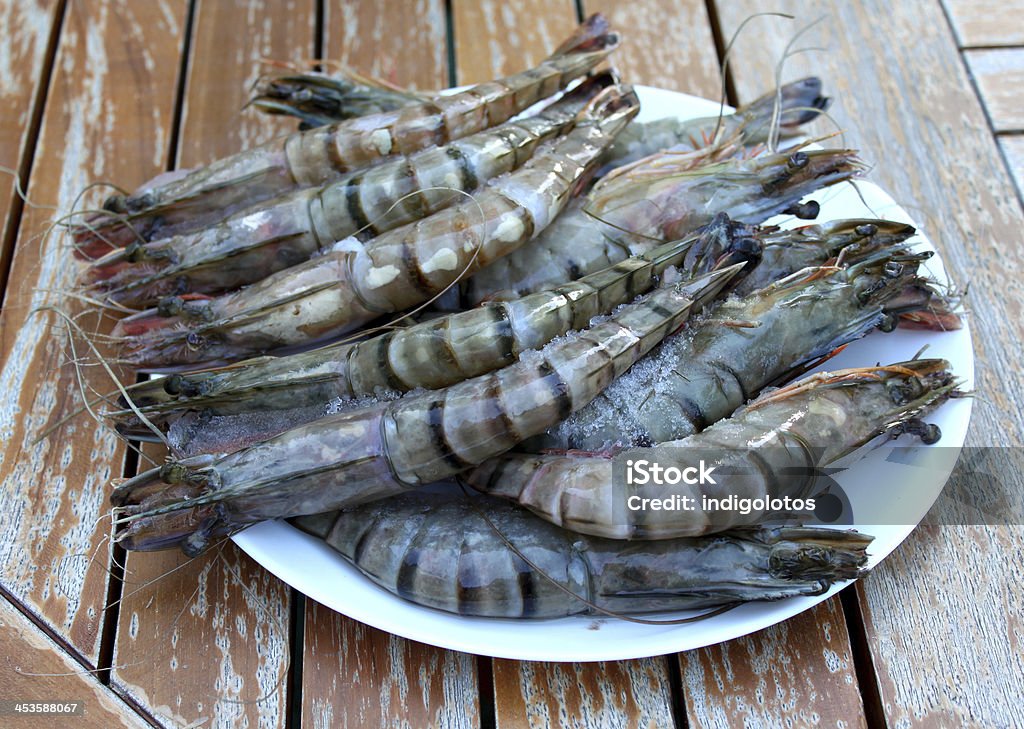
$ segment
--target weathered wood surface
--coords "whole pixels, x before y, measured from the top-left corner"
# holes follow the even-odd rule
[[[5,29],[6,36],[0,50],[0,167],[6,168],[0,171],[0,287],[13,249],[15,229],[21,205],[16,195],[16,179],[27,179],[27,157],[32,148],[29,137],[34,114],[45,98],[45,91],[42,87],[48,42],[58,17],[59,3],[55,0],[37,0],[30,2],[15,0],[1,0],[0,5],[0,27]]]
[[[59,291],[71,287],[75,271],[66,241],[59,236],[39,237],[55,215],[68,213],[81,189],[94,180],[142,181],[164,170],[174,99],[174,86],[185,16],[185,3],[168,1],[144,3],[110,0],[88,6],[72,2],[68,8],[27,194],[37,204],[58,209],[26,208],[20,229],[4,309],[0,316],[0,393],[0,427],[2,482],[0,489],[0,582],[18,600],[50,626],[90,663],[97,660],[107,584],[105,538],[111,524],[104,518],[110,479],[122,475],[123,449],[118,439],[84,415],[36,444],[39,432],[81,404],[66,336],[31,309],[63,303]]]
[[[942,0],[961,47],[1024,45],[1024,24],[1021,20],[1024,16],[1024,0]]]
[[[536,65],[546,57],[569,35],[578,24],[573,0],[520,0],[512,4],[498,0],[453,0],[452,5],[456,67],[456,82],[460,85],[478,83],[521,71]]]
[[[493,670],[496,726],[500,729],[523,727],[665,727],[673,725],[671,690],[665,656],[639,660],[591,663],[558,663],[493,660]]]
[[[621,73],[624,81],[666,88],[706,98],[717,99],[721,96],[721,73],[705,0],[587,0],[583,5],[585,14],[603,12],[623,37],[622,44],[613,57],[613,64]]]
[[[347,618],[307,599],[303,665],[302,726],[330,728],[353,727],[441,727],[445,729],[472,728],[481,725],[474,656],[435,648],[380,631]]]
[[[869,175],[919,218],[924,229],[941,249],[947,266],[960,281],[970,281],[978,392],[968,444],[1020,446],[1024,430],[1020,415],[1024,401],[1019,364],[1024,336],[1020,315],[1024,253],[1018,244],[1024,215],[980,105],[966,76],[952,33],[938,4],[843,3],[836,0],[817,10],[827,17],[805,41],[830,50],[792,59],[786,66],[793,72],[818,72],[837,101],[833,111],[851,141],[876,165]],[[1021,589],[1019,557],[1024,543],[1019,527],[946,527],[918,530],[861,585],[861,602],[885,715],[891,726],[957,724],[964,720],[999,726],[1019,724],[1024,681],[1019,655]],[[735,76],[741,100],[753,98],[767,82],[792,26],[780,24],[764,43],[739,48]],[[766,9],[765,3],[749,1],[721,4],[719,14],[726,34],[750,13]],[[1019,469],[1003,455],[1002,487],[1015,494],[1024,486]],[[803,15],[800,2],[772,3],[772,7]],[[945,513],[937,518],[955,521],[957,515]]]
[[[284,726],[285,716],[289,639],[289,589],[227,542],[222,551],[190,562],[176,553],[129,553],[126,563],[125,599],[120,607],[112,684],[151,709],[169,727],[206,720],[214,726],[248,725]],[[288,3],[199,0],[195,7],[194,30],[182,113],[177,166],[188,168],[245,149],[294,129],[294,121],[242,110],[263,57],[300,63],[313,47],[315,4],[310,0],[292,0]],[[249,28],[246,33],[224,33],[225,29]],[[152,585],[135,592],[137,586],[156,580]]]
[[[302,699],[302,724],[315,727],[410,726],[474,727],[480,724],[475,657],[389,635],[353,621],[309,600],[304,611],[305,637],[303,648]],[[408,24],[405,32],[394,20],[411,12],[401,3],[345,3],[340,8],[328,6],[324,56],[341,60],[357,69],[380,75],[401,85],[412,83],[418,88],[436,89],[448,86],[446,25],[443,4],[432,1],[417,5],[417,17],[425,20]]]
[[[39,727],[45,724],[80,727],[84,729],[111,729],[115,727],[146,727],[151,726],[78,663],[71,659],[63,648],[49,639],[27,618],[6,600],[0,597],[0,700],[37,701],[48,703],[80,702],[83,706],[81,715],[65,716],[50,716],[6,714],[0,717],[0,724],[10,729]]]
[[[689,727],[743,726],[750,729],[786,726],[826,726],[867,727],[842,606],[837,596],[786,621],[748,636],[716,646],[680,654],[681,674]]]
[[[963,55],[978,87],[981,97],[994,129],[998,132],[1015,131],[1024,131],[1024,94],[1020,93],[1024,85],[1024,48],[1009,48],[990,50],[966,50]]]
[[[323,55],[326,60],[344,63],[361,72],[368,73],[403,87],[424,90],[442,89],[448,86],[448,60],[445,4],[443,0],[387,0],[380,2],[364,2],[360,0],[342,0],[325,3],[325,36],[323,40]]]
[[[1024,135],[1003,135],[999,137],[999,143],[1005,157],[1010,170],[1016,182],[1018,192],[1024,199]]]

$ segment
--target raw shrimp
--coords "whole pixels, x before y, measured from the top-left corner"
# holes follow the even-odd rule
[[[497,618],[549,618],[589,614],[632,614],[710,608],[743,602],[822,594],[835,582],[861,576],[872,537],[855,532],[818,528],[784,528],[747,530],[721,536],[630,544],[574,534],[553,526],[517,506],[485,497],[470,498],[417,492],[347,510],[292,520],[297,527],[324,541],[372,581],[393,594],[420,605],[462,615]]]
[[[810,150],[781,154],[769,154],[750,159],[732,159],[692,168],[693,158],[667,152],[618,170],[602,180],[586,197],[578,199],[537,239],[473,276],[464,285],[463,300],[471,305],[497,298],[514,298],[572,280],[647,250],[663,241],[681,238],[722,211],[744,223],[757,223],[785,211],[803,217],[816,217],[817,204],[799,204],[800,198],[816,189],[849,179],[864,167],[851,150]]]
[[[599,456],[510,454],[490,460],[466,476],[467,482],[484,492],[516,501],[550,522],[576,532],[619,539],[674,539],[810,516],[805,512],[770,507],[770,500],[812,498],[816,471],[880,435],[918,434],[929,445],[940,438],[937,426],[925,424],[921,417],[958,393],[948,362],[941,360],[917,360],[884,367],[858,368],[815,374],[781,389],[770,391],[730,417],[689,438],[667,442],[627,454],[667,468],[687,468],[699,463],[712,477],[693,485],[639,484],[614,473],[612,460]],[[656,509],[628,508],[632,497],[634,508],[645,499],[692,499],[690,509]],[[722,499],[729,496],[752,501],[750,510],[703,509],[704,499]]]
[[[103,206],[114,215],[100,215],[74,229],[78,256],[94,258],[114,247],[126,245],[137,240],[204,227],[239,209],[299,187],[321,185],[343,173],[374,164],[392,154],[406,154],[432,146],[438,146],[503,122],[562,88],[594,67],[618,46],[619,38],[601,15],[593,15],[547,59],[533,69],[431,101],[297,133],[222,159],[194,171],[155,178],[131,195],[111,197]]]
[[[453,314],[353,343],[345,343],[281,357],[265,357],[214,370],[151,380],[130,388],[133,408],[107,414],[122,434],[144,439],[154,436],[138,415],[163,428],[189,413],[197,413],[190,425],[177,431],[202,444],[194,448],[177,434],[175,446],[189,453],[227,450],[217,431],[225,423],[216,416],[252,414],[252,420],[262,422],[267,411],[291,411],[277,419],[292,427],[324,413],[325,405],[339,398],[348,399],[423,388],[436,389],[512,364],[522,352],[539,348],[569,331],[585,328],[593,317],[604,314],[650,290],[667,267],[673,266],[686,278],[746,260],[755,263],[761,249],[748,226],[734,224],[724,214],[696,234],[551,291]],[[229,420],[235,444],[238,419]],[[249,427],[254,434],[266,429]]]
[[[767,142],[778,95],[773,90],[747,105],[739,107],[735,113],[718,116],[682,120],[672,117],[646,122],[634,122],[619,136],[604,160],[610,169],[632,163],[642,158],[667,151],[675,152],[692,151],[731,139],[744,147]],[[798,134],[798,127],[811,121],[828,108],[830,99],[821,95],[822,83],[817,77],[809,77],[782,86],[779,92],[780,103],[779,131],[784,138]]]
[[[740,263],[687,282],[659,289],[591,328],[554,342],[509,367],[444,388],[326,417],[230,454],[201,456],[168,463],[118,485],[110,499],[121,514],[119,540],[128,549],[161,549],[179,545],[189,555],[199,554],[216,538],[265,519],[310,514],[382,498],[451,476],[508,450],[527,437],[538,434],[584,405],[721,290],[745,265]]]
[[[602,394],[594,403],[558,426],[552,433],[531,442],[530,448],[575,448],[597,451],[617,442],[629,445],[664,442],[688,436],[728,415],[765,387],[786,381],[841,347],[878,327],[891,331],[900,312],[927,309],[937,297],[929,281],[917,274],[918,266],[930,253],[909,253],[899,245],[900,237],[878,236],[878,241],[865,236],[859,253],[849,251],[846,267],[829,266],[805,269],[747,296],[722,302],[710,315],[710,320],[666,341],[658,351]]]
[[[354,237],[343,239],[322,256],[275,274],[243,290],[214,299],[194,300],[164,299],[158,308],[120,320],[113,335],[122,338],[124,360],[148,368],[164,368],[221,360],[233,360],[288,346],[305,345],[347,332],[377,317],[414,306],[443,291],[464,275],[514,250],[544,230],[566,203],[574,187],[592,170],[598,158],[638,109],[637,98],[629,87],[611,87],[601,92],[581,115],[572,132],[541,150],[521,169],[492,181],[472,199],[374,238],[365,245]]]
[[[441,147],[422,150],[408,156],[398,156],[373,168],[344,175],[337,182],[289,193],[240,212],[202,230],[118,248],[89,265],[83,278],[107,300],[133,307],[154,305],[161,296],[224,292],[248,284],[309,259],[314,254],[353,234],[366,239],[429,215],[466,199],[459,191],[467,192],[525,163],[541,143],[569,130],[590,99],[614,81],[610,74],[602,74],[587,81],[538,114],[494,127]]]

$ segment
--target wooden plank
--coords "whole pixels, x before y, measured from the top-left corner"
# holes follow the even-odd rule
[[[91,663],[97,660],[107,580],[104,540],[111,524],[104,518],[109,480],[122,474],[123,450],[117,437],[83,416],[36,444],[39,432],[80,405],[73,367],[68,366],[67,337],[31,310],[47,304],[79,310],[58,293],[71,288],[76,274],[66,242],[58,236],[39,237],[54,216],[69,213],[79,192],[93,180],[115,180],[130,186],[164,169],[173,108],[174,86],[186,10],[183,1],[129,3],[122,0],[100,0],[87,7],[73,2],[67,11],[28,192],[34,203],[57,209],[27,207],[20,229],[4,310],[0,315],[0,389],[4,394],[0,414],[0,583]],[[98,191],[85,204],[96,206],[103,193]],[[110,381],[102,382],[103,391],[111,390]]]
[[[704,0],[589,0],[583,4],[586,13],[603,12],[622,35],[624,41],[611,60],[627,82],[661,87],[716,100],[721,96],[721,74],[712,31]]]
[[[313,726],[424,726],[471,727],[480,725],[476,665],[474,657],[407,640],[372,629],[307,599],[302,684],[302,724]],[[339,5],[327,4],[325,57],[342,61],[354,67],[389,79],[400,85],[427,89],[447,87],[447,40],[443,1],[418,2],[414,11],[402,2],[364,3],[347,0]]]
[[[452,0],[452,9],[454,30],[457,84],[472,84],[511,74],[534,66],[550,54],[577,26],[574,0],[520,0],[514,3],[507,3],[500,0]]]
[[[1024,23],[1020,22],[1024,14],[1024,0],[942,0],[949,18],[957,35],[960,47],[1024,45]]]
[[[866,727],[843,609],[837,596],[789,620],[745,637],[712,647],[679,654],[689,727],[743,726],[748,728],[788,726],[831,726]]]
[[[996,131],[1024,131],[1024,93],[1020,92],[1024,84],[1024,49],[1013,49],[981,50],[966,50],[963,54],[981,95],[982,100],[993,126]]]
[[[177,554],[128,554],[126,565],[129,580],[137,584],[156,583],[124,600],[119,615],[112,683],[147,706],[171,727],[209,719],[216,725],[242,724],[284,726],[287,682],[289,589],[228,543],[220,555],[203,556],[167,577],[160,577],[186,561]],[[265,57],[299,63],[314,45],[315,5],[311,0],[292,0],[282,3],[241,0],[199,0],[195,8],[194,31],[184,103],[178,159],[179,167],[191,167],[252,146],[294,129],[294,122],[241,111]],[[135,588],[127,583],[126,595]]]
[[[425,90],[440,89],[448,86],[448,64],[445,0],[387,0],[369,3],[358,0],[342,0],[325,4],[325,19],[324,58],[346,64],[359,71],[383,78],[402,87]]]
[[[51,703],[79,702],[82,706],[80,715],[46,716],[5,713],[0,717],[0,723],[10,729],[40,727],[43,723],[87,729],[105,729],[113,727],[150,727],[148,723],[84,669],[28,619],[5,599],[0,598],[0,701],[19,701]]]
[[[1019,194],[1024,198],[1024,135],[1001,135],[998,139],[1001,148],[1006,159],[1011,173],[1015,180],[1017,188]]]
[[[833,111],[849,138],[875,166],[869,175],[919,218],[957,280],[971,282],[970,307],[979,393],[968,437],[968,445],[1019,447],[1024,439],[1024,388],[1019,368],[1024,330],[1018,311],[1024,290],[1019,273],[1024,267],[1024,251],[1014,244],[1024,223],[1024,213],[938,4],[873,2],[855,5],[833,0],[815,11],[826,16],[809,44],[828,46],[829,52],[795,57],[788,65],[792,72],[817,72],[837,102]],[[918,530],[864,582],[861,592],[867,638],[887,719],[893,726],[961,723],[952,716],[987,725],[1019,725],[1024,682],[1016,639],[1020,624],[1021,587],[1018,572],[1024,537],[1019,527],[948,527]],[[750,99],[771,82],[772,70],[790,31],[779,22],[761,46],[744,48],[737,57],[736,80],[741,99]],[[982,483],[1010,498],[1024,489],[1024,478],[1006,453],[994,452],[1001,484]],[[722,4],[719,15],[726,33],[750,13],[766,9],[764,2],[748,1]],[[771,8],[801,14],[802,4],[789,0]],[[939,512],[937,517],[953,524],[957,515]]]
[[[44,76],[47,48],[60,4],[54,0],[37,0],[33,2],[20,2],[16,0],[0,0],[0,28],[4,28],[4,42],[0,49],[0,167],[6,168],[0,171],[0,301],[2,301],[4,275],[12,252],[17,218],[20,214],[21,206],[16,197],[15,176],[26,163],[30,128],[35,106],[44,99],[40,85]]]
[[[588,663],[560,663],[493,660],[493,667],[496,726],[500,729],[516,727],[670,727],[674,725],[671,707],[671,692],[665,657],[655,657],[641,660]]]
[[[307,600],[305,647],[303,666],[304,689],[302,699],[302,726],[327,727],[441,727],[448,729],[480,726],[480,717],[474,656],[439,649],[395,636],[351,620],[311,600]]]

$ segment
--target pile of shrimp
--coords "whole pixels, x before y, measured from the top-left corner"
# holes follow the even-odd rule
[[[852,340],[902,324],[949,330],[960,323],[948,294],[926,274],[911,226],[873,218],[815,223],[821,190],[862,176],[867,168],[855,151],[788,142],[829,106],[815,77],[789,83],[728,115],[685,121],[634,122],[641,102],[614,71],[596,71],[621,42],[602,15],[594,15],[535,68],[452,94],[411,93],[353,74],[281,73],[260,82],[252,107],[300,119],[300,131],[196,169],[161,176],[76,221],[70,232],[81,261],[80,296],[122,316],[106,339],[120,364],[166,376],[120,387],[89,406],[127,439],[164,442],[168,461],[114,485],[115,541],[132,550],[179,548],[191,556],[263,519],[285,519],[322,541],[384,589],[418,604],[465,615],[526,618],[725,609],[742,602],[818,594],[864,572],[870,536],[803,524],[808,515],[770,505],[814,495],[813,471],[878,438],[908,434],[932,444],[941,434],[924,418],[963,391],[946,361],[927,358],[803,376]],[[639,448],[651,458],[678,465],[697,452],[735,479],[686,486],[687,498],[719,498],[736,489],[765,507],[737,512],[625,510],[628,499],[654,499],[659,491],[624,480],[612,455]],[[765,223],[781,213],[809,222],[789,231]],[[448,483],[444,494],[423,486]]]

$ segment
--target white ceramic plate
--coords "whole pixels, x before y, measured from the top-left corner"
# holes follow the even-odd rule
[[[391,595],[364,577],[327,546],[283,522],[265,522],[236,535],[233,540],[266,569],[316,601],[366,624],[421,642],[467,652],[514,659],[562,661],[588,661],[638,658],[697,648],[745,635],[779,622],[826,600],[846,584],[838,584],[821,596],[745,605],[705,621],[685,625],[653,626],[606,618],[580,617],[546,620],[521,620],[467,618],[417,606]],[[948,401],[929,420],[942,428],[941,448],[927,448],[906,437],[894,443],[912,448],[918,461],[912,465],[887,461],[892,444],[853,457],[856,462],[836,479],[850,498],[854,515],[869,514],[884,506],[899,506],[906,515],[903,526],[868,526],[858,517],[858,528],[876,537],[870,549],[872,567],[895,549],[909,534],[942,490],[964,441],[971,410],[971,399]],[[953,371],[971,388],[974,362],[969,328],[951,332],[923,332],[900,330],[888,334],[874,333],[852,345],[828,363],[828,369],[889,363],[911,359],[927,343],[929,357],[944,357],[952,363]],[[820,221],[844,218],[878,217],[914,224],[913,220],[891,197],[872,183],[858,182],[857,188],[844,184],[811,196],[821,204]],[[642,107],[640,121],[670,116],[686,118],[716,115],[719,104],[680,93],[638,86]],[[929,269],[939,281],[946,277],[937,256],[929,262]],[[769,221],[791,227],[807,223],[786,218]],[[931,248],[930,243],[921,240],[920,248]],[[870,162],[871,149],[863,154]]]

